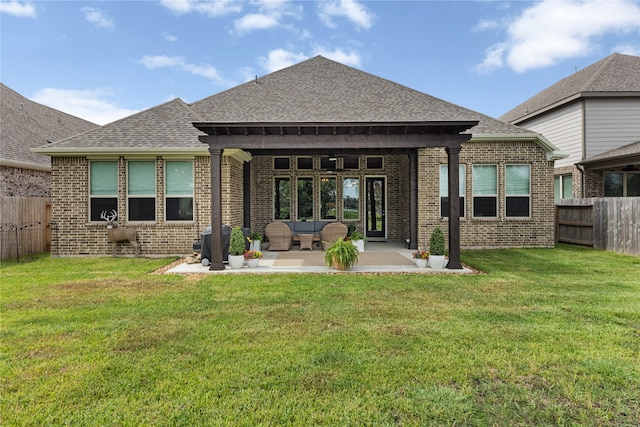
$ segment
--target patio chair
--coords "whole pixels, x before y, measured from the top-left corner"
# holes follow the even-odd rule
[[[340,238],[345,238],[348,233],[348,229],[346,225],[342,223],[338,222],[333,222],[328,224],[321,230],[320,235],[320,240],[322,243],[323,249],[326,249],[331,246],[331,244]]]
[[[292,245],[293,239],[293,233],[289,226],[282,222],[275,221],[268,224],[265,229],[265,233],[269,242],[268,249],[272,251],[288,251]]]

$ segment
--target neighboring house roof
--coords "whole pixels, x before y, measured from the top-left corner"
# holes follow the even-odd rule
[[[28,99],[1,83],[0,84],[0,102],[1,106],[0,115],[0,163],[4,165],[29,169],[35,169],[46,170],[50,169],[50,158],[30,151],[30,148],[41,146],[49,141],[56,140],[100,127],[98,125],[71,115],[35,102]]]
[[[640,57],[615,53],[563,79],[532,97],[503,115],[500,120],[510,123],[516,124],[536,116],[544,112],[581,98],[599,96],[640,96]]]
[[[63,151],[121,147],[134,149],[171,148],[207,148],[197,138],[201,133],[190,123],[200,121],[230,123],[310,123],[464,121],[480,121],[471,131],[473,138],[484,136],[537,139],[551,153],[556,149],[539,135],[527,130],[453,104],[390,81],[322,57],[316,57],[206,98],[189,105],[178,99],[104,126],[97,130],[36,150],[42,153],[55,154]]]
[[[588,169],[599,169],[611,167],[615,167],[635,165],[640,165],[640,141],[633,143],[595,155],[580,163]]]

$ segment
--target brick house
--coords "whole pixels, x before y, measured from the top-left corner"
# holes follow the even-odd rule
[[[506,113],[499,119],[540,133],[568,156],[555,162],[555,199],[602,197],[640,197],[640,57],[615,53],[557,82]]]
[[[53,214],[60,228],[59,256],[110,254],[101,211],[116,209],[121,225],[136,226],[144,255],[186,254],[206,224],[213,225],[212,248],[218,247],[221,224],[242,225],[261,231],[272,221],[322,220],[352,222],[372,240],[410,240],[412,247],[422,246],[435,226],[441,226],[449,238],[450,267],[456,268],[460,247],[550,247],[554,245],[553,167],[561,154],[541,135],[469,110],[319,56],[190,104],[176,99],[86,133],[35,150],[52,158],[53,178]],[[121,253],[132,254],[130,246],[121,246]],[[216,268],[216,254],[211,267]]]
[[[51,161],[48,156],[33,152],[29,149],[41,146],[51,140],[56,140],[97,128],[98,125],[60,111],[29,100],[0,82],[0,196],[7,197],[50,197],[50,183]]]

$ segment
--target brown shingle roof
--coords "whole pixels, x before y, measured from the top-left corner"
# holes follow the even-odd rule
[[[229,122],[397,122],[425,121],[477,121],[481,122],[472,130],[473,134],[519,134],[527,131],[393,82],[322,57],[318,56],[196,102],[191,105],[206,121]]]
[[[30,166],[40,168],[50,166],[50,157],[31,152],[30,148],[38,147],[49,142],[100,127],[98,125],[60,111],[29,100],[0,82],[0,161],[9,164],[19,164],[26,168]]]
[[[158,106],[140,112],[108,124],[98,129],[60,141],[43,148],[50,148],[63,150],[76,148],[87,149],[165,149],[169,148],[180,149],[204,149],[203,144],[198,141],[198,136],[202,133],[192,126],[192,122],[202,120],[200,116],[192,110],[190,106],[180,99],[176,98]]]
[[[577,97],[584,97],[596,93],[616,93],[620,96],[635,92],[635,96],[640,96],[640,57],[615,53],[561,80],[555,84],[545,89],[500,117],[500,120],[510,123],[518,123],[523,120],[531,118],[553,106],[558,106],[573,100]]]
[[[40,148],[44,153],[91,150],[142,149],[207,149],[196,137],[203,134],[193,126],[191,122],[259,123],[268,122],[377,122],[446,121],[480,121],[472,130],[473,134],[528,135],[528,131],[381,78],[319,56],[188,105],[177,99],[106,125],[99,129]]]

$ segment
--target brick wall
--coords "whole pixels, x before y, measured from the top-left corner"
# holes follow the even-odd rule
[[[58,242],[52,242],[51,256],[111,255],[111,244],[108,240],[105,222],[91,223],[88,216],[89,198],[87,184],[88,180],[89,160],[83,157],[52,158],[52,221],[58,224]],[[129,224],[124,217],[118,220],[120,227],[134,227],[137,231],[142,255],[179,255],[191,253],[192,245],[206,225],[210,223],[210,168],[209,157],[202,156],[194,158],[194,221],[182,223],[165,223],[164,218],[164,158],[156,157],[156,223],[139,223]],[[126,158],[119,157],[119,189],[118,208],[119,212],[126,212]],[[117,255],[133,255],[135,250],[127,243],[119,243]]]
[[[461,247],[545,247],[554,245],[553,163],[546,160],[546,153],[534,142],[475,142],[464,144],[459,161],[467,165],[465,218],[461,218]],[[88,220],[88,183],[89,160],[83,157],[52,158],[52,220],[58,224],[58,242],[52,242],[52,256],[98,255],[111,255],[111,247],[104,222],[93,223]],[[190,254],[193,242],[211,221],[210,164],[208,155],[194,158],[194,222],[164,223],[164,158],[159,156],[156,160],[157,189],[156,222],[129,224],[121,220],[119,226],[134,226],[137,230],[142,256]],[[367,170],[364,155],[360,159],[360,169],[330,176],[360,178],[361,213],[357,228],[364,230],[365,176],[387,176],[387,235],[390,240],[402,240],[409,237],[410,185],[410,161],[407,155],[384,156],[384,169]],[[301,172],[295,170],[295,156],[291,157],[292,170],[274,172],[272,156],[253,156],[250,165],[251,193],[251,229],[262,230],[273,219],[273,176],[289,176],[292,180],[292,205],[296,206],[295,176],[316,176],[314,193],[319,194],[320,178],[328,175],[320,169],[320,158],[314,158],[314,170]],[[434,226],[439,225],[447,233],[447,218],[440,218],[439,191],[439,165],[448,162],[444,149],[425,149],[418,152],[418,226],[420,245],[427,239]],[[474,162],[498,164],[499,177],[498,218],[472,219],[471,166]],[[504,166],[511,163],[531,164],[531,218],[506,218],[504,203]],[[224,224],[243,225],[243,162],[234,158],[224,156],[222,164],[222,181],[223,193],[222,216]],[[126,158],[119,157],[119,212],[126,212]],[[118,245],[118,255],[133,255],[133,248],[126,243]],[[338,220],[341,220],[342,189],[338,178],[337,182]]]
[[[546,160],[546,152],[534,142],[515,142],[471,142],[464,144],[460,154],[460,164],[466,164],[465,193],[465,217],[460,219],[460,230],[461,248],[512,247],[552,247],[554,243],[554,234],[553,163]],[[439,190],[439,164],[447,164],[447,155],[443,148],[420,150],[418,156],[419,181],[418,186],[418,216],[419,246],[427,242],[434,227],[439,225],[448,237],[448,219],[440,217]],[[472,218],[472,164],[498,164],[498,218]],[[531,164],[531,218],[507,218],[505,212],[505,164]]]
[[[51,175],[49,171],[44,171],[4,166],[0,166],[0,196],[5,197],[50,197]]]

